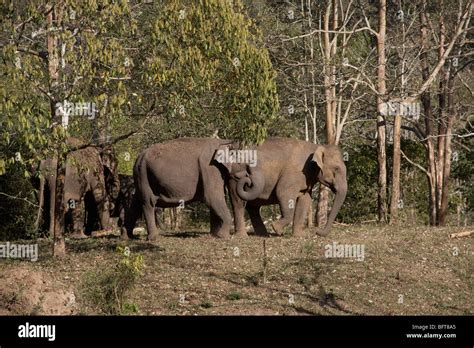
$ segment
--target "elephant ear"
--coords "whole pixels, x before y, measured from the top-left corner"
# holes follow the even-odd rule
[[[313,161],[317,163],[318,167],[322,170],[323,169],[323,165],[324,153],[325,149],[324,146],[318,146],[313,154]]]
[[[230,143],[226,144],[221,144],[216,150],[213,156],[213,160],[225,167],[228,173],[231,173],[232,168],[232,164],[230,160],[229,162],[229,152],[234,149],[234,144]]]

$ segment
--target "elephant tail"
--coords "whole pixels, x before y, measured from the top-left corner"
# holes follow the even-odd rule
[[[137,159],[134,170],[134,181],[137,192],[136,193],[137,197],[144,201],[146,200],[150,200],[153,198],[154,194],[151,188],[148,175],[148,165],[146,155],[148,151],[143,151]]]

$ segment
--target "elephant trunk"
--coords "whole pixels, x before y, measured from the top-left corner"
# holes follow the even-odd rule
[[[333,223],[343,203],[344,203],[347,192],[347,184],[345,181],[344,183],[334,189],[333,191],[336,195],[334,201],[332,209],[329,216],[326,224],[323,230],[317,232],[318,235],[323,236],[327,236],[329,233],[331,229]]]
[[[250,201],[258,198],[263,191],[265,183],[264,174],[257,170],[254,170],[250,167],[248,167],[249,174],[239,179],[236,190],[239,197],[243,200]]]

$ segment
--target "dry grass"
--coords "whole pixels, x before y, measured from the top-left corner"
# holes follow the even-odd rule
[[[268,315],[272,314],[289,315],[431,315],[473,315],[473,250],[472,237],[449,239],[449,233],[462,232],[462,228],[399,227],[365,225],[359,226],[336,227],[328,238],[314,237],[308,233],[306,238],[275,237],[266,239],[267,258],[264,263],[263,250],[263,239],[253,236],[245,239],[217,240],[202,232],[166,233],[155,246],[141,240],[125,244],[116,236],[68,241],[68,255],[63,262],[53,260],[50,253],[51,241],[40,241],[40,257],[37,263],[13,260],[1,261],[0,268],[30,267],[31,271],[46,272],[58,283],[77,287],[86,272],[99,267],[111,267],[117,245],[128,245],[133,253],[140,253],[144,259],[144,275],[140,278],[129,302],[138,305],[139,314],[164,315]],[[363,244],[365,248],[365,261],[343,258],[327,259],[324,255],[324,246],[335,242],[342,244]],[[79,309],[78,313],[87,313],[86,309]]]

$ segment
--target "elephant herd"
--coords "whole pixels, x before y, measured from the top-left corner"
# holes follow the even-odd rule
[[[161,208],[174,207],[197,201],[205,203],[210,208],[210,233],[216,237],[229,238],[233,221],[235,236],[246,236],[244,210],[248,212],[256,235],[269,236],[260,214],[260,206],[278,204],[282,217],[270,225],[276,234],[281,235],[285,226],[292,223],[294,236],[302,235],[311,203],[311,195],[314,185],[318,182],[330,188],[335,195],[334,203],[326,225],[318,234],[327,235],[345,199],[347,191],[346,168],[340,151],[337,146],[316,144],[289,138],[269,138],[261,145],[249,150],[255,154],[251,163],[244,160],[249,157],[239,156],[239,144],[235,141],[210,138],[181,138],[153,145],[140,153],[137,158],[133,170],[133,176],[117,175],[117,160],[110,146],[102,147],[88,147],[72,152],[67,158],[65,185],[65,197],[66,213],[72,226],[72,236],[82,237],[93,229],[112,229],[110,217],[117,217],[123,239],[131,239],[138,219],[144,216],[149,241],[155,241],[159,236],[157,212]],[[43,213],[43,220],[38,214],[38,220],[43,222],[52,234],[56,175],[56,160],[43,160],[40,165],[39,195],[40,209]],[[227,191],[233,210],[232,216],[226,202]],[[78,139],[70,139],[70,143],[77,143]],[[230,152],[231,156],[221,156]]]

